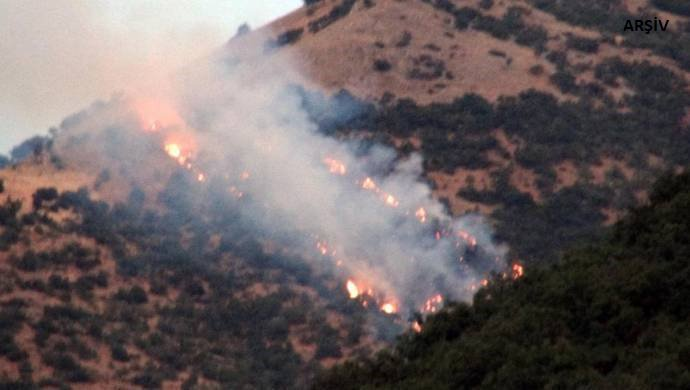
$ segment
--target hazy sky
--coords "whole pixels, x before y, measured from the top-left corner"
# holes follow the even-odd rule
[[[296,8],[301,4],[300,0],[11,0],[0,0],[0,154],[8,152],[11,147],[31,135],[46,132],[48,127],[56,125],[67,115],[84,107],[99,98],[108,98],[113,92],[144,83],[151,74],[164,74],[221,45],[235,33],[239,25],[246,22],[255,28]]]

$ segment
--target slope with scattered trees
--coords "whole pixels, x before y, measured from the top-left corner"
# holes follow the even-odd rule
[[[420,335],[407,334],[401,338],[395,348],[383,351],[373,358],[349,362],[322,375],[315,388],[346,389],[452,389],[483,388],[492,389],[559,388],[644,388],[683,389],[690,387],[690,309],[687,303],[690,297],[690,174],[661,178],[650,196],[650,203],[636,210],[613,228],[606,239],[569,252],[562,262],[548,267],[528,269],[525,276],[515,281],[496,280],[477,294],[472,305],[454,304],[427,320]]]

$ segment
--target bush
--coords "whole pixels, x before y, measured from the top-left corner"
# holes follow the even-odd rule
[[[43,356],[43,359],[46,364],[54,368],[59,374],[62,377],[69,382],[88,382],[92,380],[91,374],[83,367],[70,355],[62,352],[52,352]]]
[[[144,289],[139,286],[135,286],[128,290],[123,288],[120,288],[114,297],[115,299],[126,302],[130,304],[143,304],[149,301],[146,293]]]
[[[656,7],[662,10],[686,16],[690,16],[690,3],[684,0],[652,0],[651,3]]]
[[[127,362],[131,359],[126,349],[124,346],[118,343],[113,343],[110,348],[111,350],[111,356],[113,360],[121,362]]]
[[[385,72],[389,71],[392,67],[392,65],[386,60],[378,59],[374,61],[374,70],[375,70],[379,72]]]
[[[575,93],[577,89],[576,80],[574,76],[570,73],[566,71],[558,71],[550,77],[551,82],[557,86],[564,93]]]
[[[572,35],[567,37],[566,45],[568,48],[588,53],[595,53],[598,51],[599,45],[598,41],[595,39],[591,39]]]
[[[33,206],[35,210],[41,208],[43,202],[50,202],[58,199],[58,192],[56,188],[52,187],[50,188],[39,188],[33,195]]]

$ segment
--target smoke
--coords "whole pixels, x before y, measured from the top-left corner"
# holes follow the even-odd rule
[[[366,147],[355,141],[344,141],[321,134],[303,107],[303,97],[292,87],[295,83],[310,85],[299,73],[299,59],[290,58],[284,51],[267,53],[262,45],[241,46],[235,41],[233,50],[225,50],[189,66],[178,74],[172,94],[165,99],[175,105],[176,116],[163,126],[169,142],[175,142],[194,153],[188,160],[181,160],[181,165],[202,171],[199,186],[220,182],[227,198],[235,197],[242,221],[262,236],[286,246],[316,267],[332,266],[344,279],[352,279],[363,292],[370,288],[382,303],[391,303],[401,311],[418,310],[429,297],[440,293],[454,299],[470,299],[473,287],[490,271],[504,268],[504,250],[494,245],[488,225],[478,216],[452,218],[442,204],[432,197],[431,189],[422,179],[422,158],[415,154],[401,160],[393,149],[377,145]],[[83,134],[96,128],[133,127],[128,121],[114,127],[112,110],[103,110],[108,123],[96,124],[100,119],[78,120],[63,126],[63,135]],[[330,111],[329,118],[352,114],[352,107],[343,107],[342,113]],[[121,139],[117,145],[124,146],[127,142]],[[146,152],[135,154],[144,159]]]

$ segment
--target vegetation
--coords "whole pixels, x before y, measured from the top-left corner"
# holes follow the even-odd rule
[[[410,99],[400,99],[378,106],[359,100],[344,92],[330,99],[315,97],[304,91],[304,106],[325,134],[346,136],[352,133],[368,133],[373,141],[392,143],[392,139],[418,138],[421,144],[417,149],[408,144],[400,149],[402,153],[420,152],[426,172],[440,171],[452,174],[458,169],[486,169],[492,171],[494,188],[482,194],[478,191],[459,193],[481,203],[499,206],[492,215],[498,223],[498,236],[507,240],[515,255],[527,261],[547,261],[566,247],[595,233],[605,219],[603,209],[623,210],[635,204],[635,193],[647,188],[659,170],[647,163],[649,155],[658,156],[670,165],[690,165],[690,144],[676,141],[690,130],[683,123],[690,100],[685,81],[667,68],[647,62],[626,62],[619,58],[608,58],[594,68],[596,83],[577,84],[566,59],[551,79],[562,91],[579,97],[577,101],[561,101],[547,93],[529,90],[514,96],[503,96],[493,105],[479,95],[469,94],[447,103],[436,103],[421,107]],[[534,172],[541,201],[519,192],[508,180],[498,184],[494,177],[510,175],[514,167],[497,167],[490,159],[491,155],[510,160],[516,166]],[[602,157],[624,161],[641,173],[621,180],[607,178],[603,183],[592,185],[587,178],[591,167],[599,164]],[[582,179],[574,183],[566,190],[556,191],[556,167],[563,162],[574,163]],[[603,86],[615,85],[622,81],[634,92],[617,103],[603,90]],[[520,141],[513,155],[500,144],[492,132],[501,128],[509,138]],[[347,106],[352,114],[335,121],[324,113],[324,106],[337,110]]]
[[[690,334],[687,326],[690,316],[687,301],[690,297],[690,264],[687,260],[690,252],[690,174],[662,179],[651,194],[651,203],[636,210],[612,230],[607,239],[569,252],[561,264],[529,268],[525,276],[515,281],[498,278],[476,295],[472,306],[459,303],[450,305],[440,313],[427,319],[420,334],[406,334],[393,349],[381,352],[372,358],[354,361],[336,367],[321,376],[314,388],[351,389],[371,388],[442,389],[473,388],[652,388],[681,389],[690,387]]]
[[[690,16],[690,4],[682,0],[652,0],[651,3],[656,7],[662,10],[686,16]]]
[[[315,20],[309,23],[309,29],[311,33],[316,33],[342,18],[346,16],[350,13],[357,1],[358,0],[342,0],[341,3],[333,7],[331,11],[326,15]]]
[[[59,193],[53,188],[41,188],[34,195],[34,207],[30,213],[19,216],[20,203],[8,201],[0,210],[0,230],[4,245],[0,251],[13,250],[10,262],[2,270],[0,295],[25,290],[46,298],[45,303],[31,302],[31,314],[26,314],[24,301],[0,299],[0,355],[24,368],[24,376],[11,383],[0,379],[0,386],[66,386],[70,383],[98,383],[102,379],[95,363],[112,366],[119,380],[143,387],[160,387],[183,371],[191,373],[187,386],[193,386],[203,379],[230,388],[305,388],[321,359],[346,357],[345,348],[360,348],[365,313],[382,316],[375,307],[369,310],[349,299],[331,273],[313,274],[303,261],[282,253],[266,254],[258,241],[237,218],[237,211],[227,199],[210,221],[190,212],[194,207],[187,195],[193,178],[173,177],[162,199],[175,207],[163,215],[142,208],[143,193],[135,188],[128,204],[109,205],[91,200],[87,190]],[[35,344],[40,356],[31,356],[55,371],[51,379],[37,376],[25,342],[17,339],[21,327],[28,326],[35,336],[27,341]],[[32,240],[60,236],[74,240],[45,249],[21,250],[18,244],[30,235]],[[53,214],[68,210],[73,217],[62,223],[55,222]],[[94,348],[102,345],[110,353],[100,357]],[[297,354],[297,346],[314,351],[311,355]],[[212,235],[220,238],[216,246],[210,244]],[[330,320],[335,317],[348,318],[339,324]],[[310,289],[318,300],[304,292]],[[215,194],[204,195],[219,201]],[[251,292],[260,287],[265,293]]]

